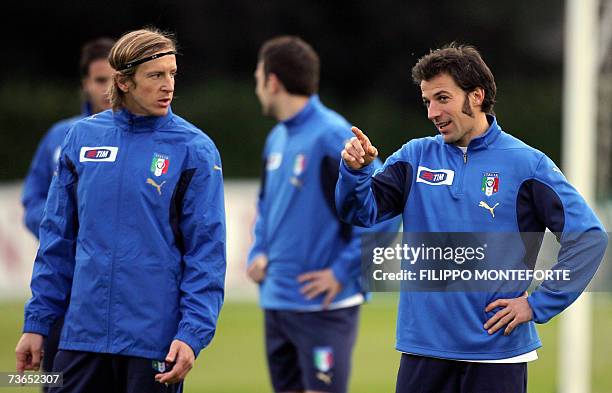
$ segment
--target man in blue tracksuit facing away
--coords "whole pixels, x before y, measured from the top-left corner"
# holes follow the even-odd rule
[[[345,146],[336,193],[336,205],[342,219],[354,224],[367,226],[390,217],[402,215],[405,233],[452,232],[543,233],[546,228],[555,233],[562,246],[555,269],[567,269],[579,275],[579,282],[568,285],[547,279],[529,296],[520,291],[509,294],[464,291],[450,293],[421,291],[401,292],[397,325],[397,349],[403,353],[396,388],[396,392],[485,392],[508,393],[525,392],[527,384],[526,362],[537,359],[536,348],[541,346],[534,324],[546,322],[570,305],[578,296],[595,273],[606,249],[607,235],[597,217],[549,158],[503,131],[492,113],[496,90],[493,74],[473,47],[451,45],[434,51],[420,59],[412,70],[413,78],[420,87],[429,118],[440,132],[438,136],[411,140],[389,158],[378,171],[370,164],[377,155],[376,149],[360,129],[352,128],[355,135]]]
[[[265,326],[267,357],[273,387],[276,392],[343,392],[347,389],[352,349],[355,341],[359,307],[364,300],[360,283],[360,235],[365,230],[341,223],[334,208],[334,192],[342,146],[350,136],[350,126],[344,118],[324,106],[316,94],[319,78],[319,59],[312,47],[298,37],[282,36],[267,41],[260,50],[256,73],[256,93],[264,113],[279,121],[267,138],[263,154],[264,165],[253,244],[248,257],[248,276],[260,285],[260,303],[265,312]],[[399,221],[379,225],[378,230],[396,231]]]
[[[63,372],[63,387],[50,388],[52,393],[85,392],[178,392],[198,353],[212,341],[224,294],[225,260],[225,222],[221,165],[218,152],[212,141],[198,129],[170,111],[176,71],[176,47],[172,37],[153,29],[142,29],[125,34],[112,49],[108,60],[115,71],[110,96],[113,108],[75,123],[63,144],[57,172],[52,182],[40,232],[40,246],[36,259],[31,283],[32,295],[25,308],[24,333],[16,348],[17,370],[37,369],[40,362],[42,342],[54,320],[66,314],[59,349],[53,371]]]
[[[24,220],[27,227],[37,239],[50,183],[54,172],[57,166],[60,154],[60,147],[70,127],[77,121],[110,108],[110,102],[108,96],[108,89],[112,80],[113,71],[108,61],[108,55],[115,41],[108,38],[100,38],[84,44],[81,53],[80,66],[82,93],[84,97],[81,114],[55,123],[47,132],[41,141],[31,163],[29,171],[25,179],[22,198],[25,213]]]

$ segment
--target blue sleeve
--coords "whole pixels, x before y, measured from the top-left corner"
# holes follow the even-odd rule
[[[603,226],[595,214],[575,188],[569,184],[563,175],[549,158],[544,155],[538,164],[534,178],[523,183],[519,195],[519,203],[523,193],[526,204],[531,204],[531,215],[536,222],[546,227],[557,236],[561,246],[556,263],[551,269],[570,270],[571,281],[544,281],[528,298],[536,323],[545,323],[573,303],[586,287],[595,274],[606,250],[608,238]],[[529,216],[519,214],[519,218]]]
[[[266,158],[265,155],[262,159],[262,170],[260,188],[257,203],[257,210],[255,223],[253,229],[253,244],[248,254],[247,261],[247,266],[251,264],[258,255],[266,254],[267,250],[265,238],[265,232],[264,227],[265,223],[264,219],[265,215],[265,205],[264,200],[265,196],[266,176]]]
[[[22,198],[22,203],[24,207],[24,219],[26,227],[38,238],[40,224],[42,220],[45,204],[50,185],[53,175],[54,167],[52,155],[59,146],[52,146],[54,139],[51,134],[55,131],[52,127],[40,142],[32,161],[27,175],[24,182]]]
[[[24,325],[23,332],[38,333],[46,336],[54,321],[65,314],[68,304],[72,283],[75,261],[76,242],[78,230],[78,217],[76,201],[76,189],[78,181],[78,176],[69,152],[70,136],[68,136],[62,148],[62,152],[58,165],[57,173],[52,180],[46,205],[45,215],[40,226],[40,245],[34,264],[31,282],[31,288],[32,296],[26,304]]]
[[[358,170],[351,170],[341,159],[340,168],[340,173],[336,189],[336,208],[341,219],[346,222],[365,227],[370,227],[377,223],[402,214],[406,204],[411,187],[412,179],[412,167],[408,161],[403,158],[407,149],[408,143],[386,160],[382,168],[375,171],[375,165],[371,164]]]
[[[361,239],[364,234],[370,232],[396,232],[399,228],[400,222],[399,218],[379,223],[371,228],[365,228],[357,226],[352,226],[341,222],[341,232],[346,238],[347,243],[340,254],[335,260],[331,267],[335,277],[343,286],[359,277],[361,273]],[[322,189],[326,200],[330,208],[339,219],[336,209],[334,195],[339,176],[339,167],[341,159],[341,153],[346,139],[350,138],[350,133],[347,125],[347,129],[342,132],[335,133],[331,132],[327,134],[321,147],[326,151],[321,164],[321,172],[320,176]],[[373,168],[381,168],[381,162],[377,159],[372,164]]]
[[[220,158],[217,150],[211,142],[206,146],[198,146],[194,153],[194,170],[184,196],[179,225],[183,241],[183,270],[180,285],[180,309],[182,317],[175,338],[188,344],[196,355],[209,344],[215,333],[218,316],[223,303],[226,266],[226,229],[223,188],[223,181]]]
[[[351,236],[349,242],[335,261],[331,268],[336,278],[342,285],[346,285],[347,283],[360,277],[361,273],[361,246],[362,236],[368,233],[395,232],[399,230],[401,221],[400,217],[395,217],[378,223],[368,228],[357,226],[352,226]],[[381,168],[381,162],[377,160],[371,164],[376,168]],[[338,179],[338,161],[336,161],[335,170],[336,170],[334,179]],[[333,185],[331,192],[333,199]]]

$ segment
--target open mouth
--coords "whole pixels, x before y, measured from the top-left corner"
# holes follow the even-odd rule
[[[436,127],[441,131],[445,129],[449,124],[450,126],[451,121],[448,121],[444,122],[436,123]]]
[[[171,100],[170,98],[164,98],[157,101],[161,104],[160,105],[164,106],[168,106],[170,104]]]

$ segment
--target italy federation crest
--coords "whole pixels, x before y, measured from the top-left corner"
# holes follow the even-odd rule
[[[334,360],[333,353],[333,348],[328,346],[329,347],[315,347],[313,350],[314,360],[314,364],[317,370],[321,372],[326,373],[333,367]]]
[[[300,176],[303,172],[305,170],[306,164],[306,158],[304,154],[298,154],[295,159],[294,163],[293,172],[294,176]]]
[[[158,153],[154,153],[150,168],[150,171],[156,176],[160,176],[167,173],[169,165],[169,157]]]
[[[497,173],[487,172],[489,173],[484,173],[482,180],[481,186],[481,190],[485,193],[486,196],[490,196],[498,192],[499,188],[499,174]]]
[[[162,373],[166,371],[166,365],[164,361],[160,361],[154,360],[152,362],[152,369],[156,371]]]

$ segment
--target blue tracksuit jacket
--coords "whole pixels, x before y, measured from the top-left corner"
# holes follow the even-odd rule
[[[198,129],[170,111],[163,117],[135,116],[125,110],[114,112],[109,110],[74,123],[64,142],[57,175],[53,178],[40,231],[40,247],[35,262],[31,284],[32,296],[26,305],[24,331],[46,335],[53,321],[65,313],[65,319],[59,349],[119,354],[164,360],[173,338],[189,344],[196,354],[212,340],[223,299],[226,261],[225,248],[225,223],[222,176],[219,154],[212,141]]]
[[[337,209],[342,219],[357,225],[370,225],[382,219],[402,214],[405,232],[542,232],[547,228],[557,234],[561,247],[556,267],[579,271],[582,277],[592,278],[605,252],[607,236],[601,223],[579,194],[547,156],[504,132],[493,117],[488,117],[490,126],[485,134],[471,141],[465,155],[457,146],[445,144],[441,136],[411,140],[389,158],[381,169],[375,172],[371,165],[354,172],[342,162],[336,192]],[[502,359],[526,353],[541,346],[533,321],[520,325],[508,336],[503,336],[503,329],[490,336],[482,326],[496,311],[485,313],[484,308],[499,297],[520,296],[521,292],[500,294],[479,292],[401,292],[397,325],[397,350],[404,352],[441,358],[473,360]],[[583,288],[568,291],[554,283],[545,281],[528,299],[537,323],[545,322],[573,303]],[[574,242],[575,234],[593,231],[595,242]],[[483,177],[491,180],[490,187],[483,185]],[[494,215],[479,202],[494,208]]]
[[[322,104],[317,95],[313,95],[303,109],[293,117],[276,125],[269,135],[263,152],[264,168],[258,204],[258,214],[254,230],[254,243],[248,257],[249,264],[258,254],[266,254],[269,262],[266,277],[260,288],[260,305],[266,309],[305,310],[321,306],[323,295],[309,301],[300,292],[301,285],[296,277],[305,272],[330,268],[344,288],[333,301],[340,301],[361,292],[360,277],[360,235],[367,230],[343,224],[338,218],[334,204],[334,193],[341,151],[345,143],[351,136],[350,125],[345,119]],[[378,225],[377,230],[396,231],[399,226],[399,219]]]
[[[27,175],[25,179],[22,194],[22,203],[24,207],[24,220],[27,228],[38,238],[40,222],[41,222],[49,188],[53,174],[57,166],[59,158],[61,145],[70,127],[77,121],[83,118],[91,115],[91,107],[89,103],[84,103],[81,114],[55,123],[47,132],[41,141],[33,158]]]

